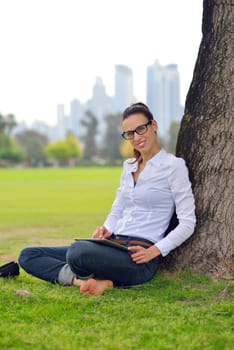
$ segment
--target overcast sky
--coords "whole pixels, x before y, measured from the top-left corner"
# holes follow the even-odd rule
[[[134,93],[137,99],[145,102],[146,90],[146,68],[157,60],[163,65],[174,63],[178,64],[181,80],[181,102],[183,106],[191,80],[201,38],[202,10],[202,0],[0,0],[0,112],[4,114],[13,113],[18,121],[25,120],[30,124],[34,119],[46,120],[50,125],[56,122],[56,113],[57,104],[64,103],[69,113],[69,104],[72,99],[77,98],[83,102],[87,101],[91,96],[96,76],[101,76],[108,93],[111,97],[114,92],[114,82],[115,64],[124,64],[132,68],[134,80]]]

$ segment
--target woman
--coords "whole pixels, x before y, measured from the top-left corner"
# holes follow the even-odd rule
[[[195,213],[194,200],[186,166],[184,160],[167,153],[161,148],[157,136],[158,125],[148,107],[142,103],[136,103],[124,110],[122,123],[124,139],[129,140],[133,148],[135,158],[125,161],[118,191],[110,212],[102,226],[98,227],[93,234],[93,238],[107,238],[126,246],[127,250],[118,249],[86,240],[77,241],[68,247],[37,247],[27,248],[22,251],[19,258],[20,265],[29,273],[39,278],[55,283],[78,286],[82,294],[101,294],[107,289],[117,286],[130,286],[143,283],[153,278],[158,268],[161,255],[165,256],[172,250],[183,243],[193,232],[195,224]],[[164,237],[171,218],[175,210],[178,220],[178,226]]]

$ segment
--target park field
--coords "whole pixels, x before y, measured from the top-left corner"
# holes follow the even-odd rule
[[[193,273],[188,266],[185,270],[172,273],[161,270],[153,280],[143,285],[127,289],[115,288],[99,296],[80,295],[77,288],[50,284],[28,275],[21,269],[20,276],[10,279],[0,278],[0,350],[26,349],[41,350],[71,350],[75,349],[90,350],[139,350],[232,350],[234,342],[234,327],[233,304],[234,289],[232,281],[219,280],[215,281],[206,276]],[[21,249],[33,245],[68,245],[77,237],[89,237],[97,225],[102,224],[110,208],[119,184],[120,167],[79,167],[58,169],[0,169],[0,265],[12,260],[16,260]]]
[[[0,251],[0,261],[5,260],[5,255],[10,254],[16,257],[20,249],[28,245],[41,244],[69,244],[76,237],[89,237],[97,225],[101,225],[105,217],[109,210],[119,183],[119,177],[121,172],[121,168],[102,168],[98,168],[32,169],[8,169],[0,170],[0,236],[1,240]]]

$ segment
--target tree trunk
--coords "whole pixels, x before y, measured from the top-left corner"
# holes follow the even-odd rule
[[[192,237],[179,248],[169,255],[166,262],[168,267],[183,267],[189,264],[194,270],[219,277],[231,278],[234,266],[233,251],[233,226],[234,218],[233,205],[234,181],[233,166],[234,90],[234,0],[203,0],[203,19],[202,28],[203,36],[200,46],[197,60],[191,85],[187,96],[185,110],[178,137],[176,152],[177,156],[184,158],[188,167],[195,197],[197,222],[196,228]]]

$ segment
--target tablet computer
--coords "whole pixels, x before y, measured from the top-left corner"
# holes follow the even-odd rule
[[[104,245],[112,247],[123,250],[128,251],[128,248],[125,246],[112,241],[108,239],[92,238],[77,238],[74,240],[79,241],[89,241]]]

